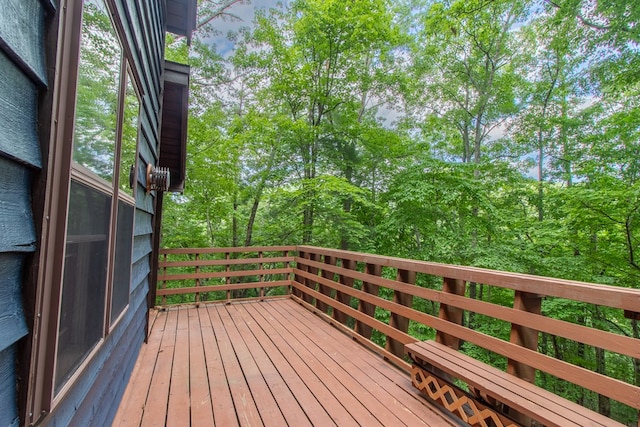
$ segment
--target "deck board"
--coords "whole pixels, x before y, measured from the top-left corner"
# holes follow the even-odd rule
[[[163,425],[166,419],[167,409],[169,398],[171,375],[177,330],[177,319],[178,311],[167,312],[167,317],[161,344],[155,361],[155,365],[150,384],[149,392],[154,392],[152,396],[147,395],[146,403],[143,410],[141,423],[142,427],[149,426]],[[150,363],[154,362],[152,354]]]
[[[181,307],[158,312],[148,342],[144,345],[114,423],[121,426],[161,425],[228,426],[329,426],[333,425],[346,426],[433,426],[456,425],[453,421],[431,405],[413,389],[409,375],[397,369],[289,298],[250,303],[202,305],[198,307]]]
[[[189,357],[190,349],[190,341],[189,337],[190,333],[188,319],[189,313],[186,309],[178,311],[177,328],[171,374],[171,378],[168,407],[167,419],[188,419],[190,416],[189,406],[190,395],[189,391],[190,369]]]
[[[200,322],[199,310],[188,310],[189,328],[189,343],[190,351],[189,355],[190,377],[190,394],[189,398],[191,411],[190,417],[192,425],[203,426],[214,425],[212,402],[209,384],[207,368],[204,349],[202,328]]]
[[[380,363],[380,358],[370,352],[361,353],[359,346],[351,346],[351,339],[333,327],[320,328],[316,331],[312,330],[300,316],[301,312],[293,306],[282,305],[278,308],[287,319],[300,331],[301,335],[314,334],[314,341],[319,351],[324,351],[336,365],[344,367],[350,366],[349,372],[358,382],[369,390],[376,390],[373,400],[400,418],[401,422],[408,426],[422,426],[442,420],[439,414],[424,415],[424,408],[429,405],[421,394],[413,387],[403,388],[406,383],[404,378],[397,375],[398,371],[387,363]]]

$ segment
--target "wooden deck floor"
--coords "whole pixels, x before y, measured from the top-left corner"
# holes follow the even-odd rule
[[[412,387],[409,375],[395,368],[289,298],[261,302],[226,305],[220,304],[189,308],[180,308],[158,313],[147,344],[143,347],[114,423],[123,426],[294,426],[422,426],[457,425],[432,406]]]

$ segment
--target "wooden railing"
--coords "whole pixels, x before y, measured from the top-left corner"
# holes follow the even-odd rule
[[[596,401],[603,396],[625,405],[627,412],[640,409],[640,341],[638,334],[640,315],[640,290],[434,263],[305,246],[291,247],[220,249],[186,249],[162,251],[158,293],[160,297],[189,293],[196,294],[195,301],[201,301],[203,293],[217,290],[226,292],[225,299],[231,299],[233,290],[291,287],[291,298],[308,307],[368,347],[405,370],[410,371],[403,345],[419,340],[434,339],[454,349],[463,349],[475,356],[482,354],[510,373],[531,382],[544,382],[546,376],[552,376],[580,387]],[[585,357],[565,357],[551,350],[557,347],[559,340],[576,345],[583,352],[592,352],[599,361],[595,367],[582,366]],[[191,287],[172,288],[165,285],[176,280],[192,281]],[[595,317],[579,315],[587,312],[596,314],[608,328],[585,319]],[[562,313],[560,306],[566,307],[577,314],[552,317],[546,313]],[[193,273],[169,273],[172,268],[193,268]],[[190,260],[168,260],[172,256],[191,256]],[[216,278],[220,284],[199,283]],[[218,254],[218,260],[204,259],[212,254]],[[263,298],[269,295],[254,292],[253,297]],[[503,325],[495,330],[489,330],[488,325]],[[230,283],[231,279],[242,278],[242,283]],[[232,268],[249,265],[246,271]],[[203,271],[215,265],[217,271]],[[248,253],[254,254],[249,258],[240,258]]]
[[[165,305],[237,299],[263,299],[275,296],[290,294],[292,268],[290,264],[294,259],[291,252],[296,250],[293,246],[273,247],[174,249],[161,249],[160,256],[156,300],[157,305]]]

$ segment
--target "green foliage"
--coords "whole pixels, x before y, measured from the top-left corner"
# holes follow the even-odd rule
[[[387,1],[299,0],[257,15],[253,27],[232,35],[235,52],[223,58],[206,41],[210,28],[196,35],[189,50],[183,39],[168,39],[167,57],[193,66],[186,193],[165,198],[163,241],[164,246],[219,246],[309,244],[638,288],[639,280],[640,166],[639,5],[625,0],[534,2],[513,0]],[[576,343],[541,335],[539,350],[631,382],[640,383],[640,368],[627,358],[612,354],[601,355]],[[635,337],[639,331],[621,313],[548,298],[542,309],[547,315]],[[537,383],[597,409],[598,397],[549,376],[540,376]],[[506,306],[513,305],[513,293],[477,283],[468,288],[471,297]],[[487,334],[508,340],[510,325],[480,316],[469,316],[464,320]],[[507,361],[466,343],[464,349],[474,356],[503,368]],[[612,403],[611,416],[628,423],[638,418],[632,410]],[[210,1],[200,21],[211,27],[217,9],[233,3]],[[414,309],[437,315],[438,304],[415,297]],[[409,331],[420,339],[434,338],[434,331],[412,322]],[[442,287],[441,279],[419,275],[416,285],[437,289]],[[377,310],[377,319],[388,322],[389,312]],[[374,330],[374,339],[383,346],[386,336]]]

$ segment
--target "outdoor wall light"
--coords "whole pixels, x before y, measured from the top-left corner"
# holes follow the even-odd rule
[[[160,167],[154,167],[151,163],[147,167],[147,177],[146,184],[147,194],[151,191],[168,191],[170,184],[170,172],[168,168]]]

